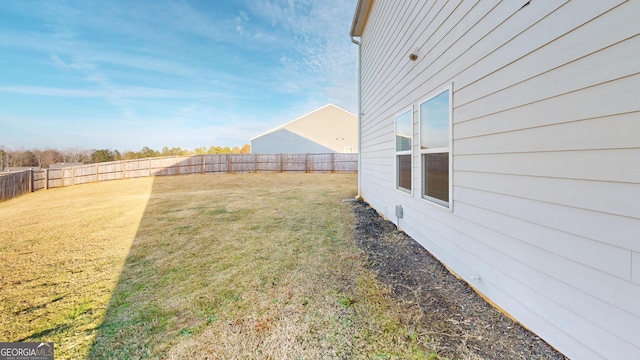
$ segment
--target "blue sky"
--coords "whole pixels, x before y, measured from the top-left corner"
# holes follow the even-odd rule
[[[188,149],[203,146],[241,146],[254,136],[329,103],[357,113],[357,47],[350,42],[349,33],[356,0],[138,0],[132,1],[72,0],[0,1],[0,146],[8,149],[55,148],[138,150],[145,146],[157,149],[177,146]]]

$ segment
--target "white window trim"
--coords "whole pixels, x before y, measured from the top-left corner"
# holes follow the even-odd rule
[[[411,106],[401,111],[394,116],[394,131],[393,135],[394,157],[395,186],[397,190],[405,194],[413,196],[414,182],[414,158],[413,154],[414,142],[414,123],[415,125],[413,106]],[[396,150],[397,142],[396,136],[398,132],[397,125],[397,118],[403,115],[409,111],[411,118],[411,142],[409,150],[398,151]],[[409,189],[401,188],[399,185],[399,171],[398,156],[401,155],[410,155],[411,161],[411,188]]]
[[[429,204],[433,204],[439,208],[442,208],[453,212],[453,82],[447,86],[438,89],[434,91],[427,97],[418,102],[418,142],[417,147],[419,151],[420,167],[419,172],[420,184],[419,182],[420,192],[420,198]],[[449,115],[449,146],[445,147],[429,149],[422,149],[422,122],[421,109],[423,104],[443,93],[448,90],[449,98]],[[424,172],[422,155],[432,153],[442,153],[448,150],[449,176],[448,193],[449,203],[445,202],[439,199],[424,195]]]

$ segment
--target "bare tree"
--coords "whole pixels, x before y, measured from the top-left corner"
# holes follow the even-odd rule
[[[8,168],[8,155],[6,151],[2,148],[0,148],[0,171],[3,171],[7,166]]]

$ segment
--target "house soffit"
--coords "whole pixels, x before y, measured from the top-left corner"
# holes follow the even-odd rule
[[[362,36],[369,14],[371,8],[374,0],[358,0],[353,19],[350,34],[351,36],[358,37]]]

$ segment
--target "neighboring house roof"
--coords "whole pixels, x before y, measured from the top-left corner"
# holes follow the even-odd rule
[[[249,140],[252,142],[260,138],[271,135],[276,136],[281,136],[283,130],[309,140],[334,151],[343,153],[345,144],[351,147],[357,149],[357,117],[356,115],[333,104],[328,104],[322,107],[282,125],[261,134]],[[349,143],[344,143],[346,139]]]
[[[4,172],[16,172],[30,170],[39,170],[42,168],[38,167],[34,166],[35,167],[8,167],[4,169]]]
[[[284,128],[282,128],[272,132],[270,132],[262,138],[259,138],[252,140],[252,153],[330,153],[337,152],[336,150],[322,145],[315,141],[299,135]],[[267,140],[261,142],[262,139]]]
[[[75,162],[71,162],[69,163],[57,163],[51,164],[49,165],[49,169],[59,169],[69,167],[80,166],[84,165],[83,163]]]
[[[396,135],[396,149],[411,149],[411,138],[410,136],[402,135],[398,135],[400,134]]]
[[[361,36],[365,26],[373,0],[358,0],[352,23],[350,34],[357,37]]]

